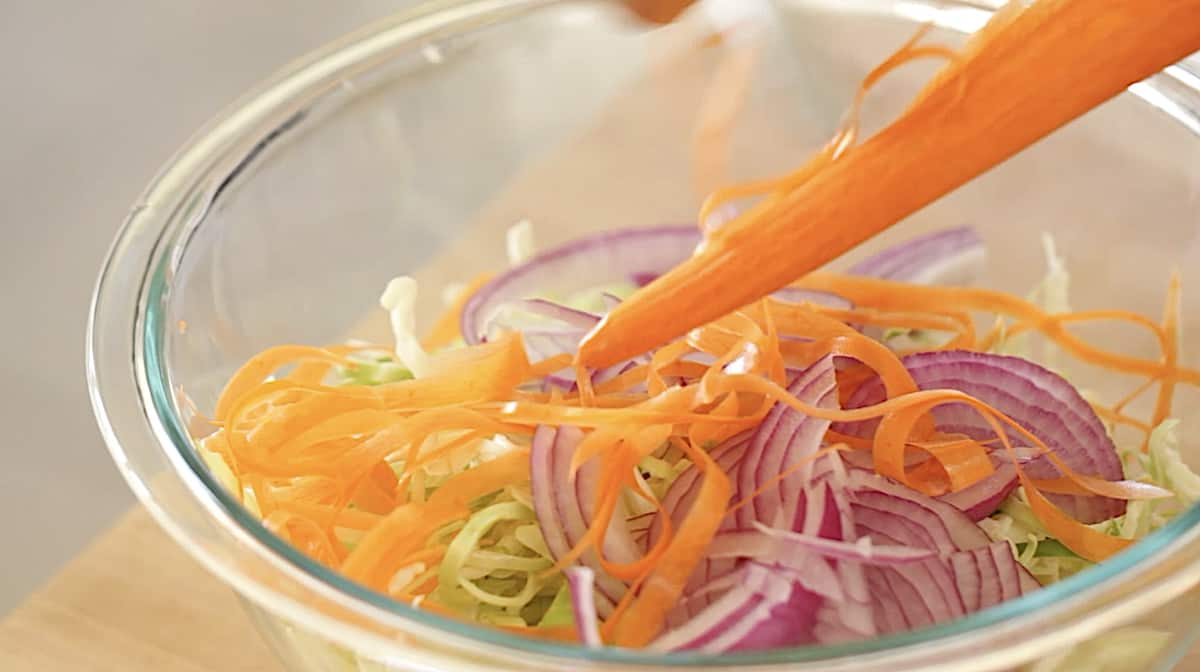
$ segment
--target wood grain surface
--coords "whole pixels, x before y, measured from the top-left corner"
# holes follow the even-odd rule
[[[7,672],[278,672],[282,670],[258,634],[232,590],[207,573],[165,534],[141,507],[132,510],[40,590],[0,622],[0,670]]]

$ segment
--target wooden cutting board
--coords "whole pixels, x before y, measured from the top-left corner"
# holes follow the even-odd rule
[[[282,667],[276,662],[232,591],[204,570],[167,536],[140,506],[130,512],[28,600],[0,622],[0,671],[18,672],[282,672]]]

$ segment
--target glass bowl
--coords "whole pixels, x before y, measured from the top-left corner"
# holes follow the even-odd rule
[[[351,35],[286,70],[218,117],[171,160],[133,208],[102,270],[89,327],[88,372],[95,409],[110,449],[131,487],[173,538],[242,596],[268,639],[294,670],[648,669],[661,666],[779,670],[1008,670],[1088,654],[1097,642],[1152,642],[1133,663],[1106,652],[1103,669],[1169,669],[1186,649],[1200,624],[1195,587],[1200,577],[1200,511],[1194,510],[1109,562],[1030,596],[946,625],[868,642],[717,657],[580,649],[522,639],[418,611],[338,577],[276,539],[219,487],[192,446],[213,428],[203,420],[231,371],[261,348],[281,342],[321,344],[354,337],[386,341],[386,323],[375,302],[388,278],[407,272],[421,281],[420,316],[428,321],[439,305],[439,287],[503,265],[503,233],[514,221],[529,219],[542,246],[606,227],[691,221],[705,184],[691,169],[696,113],[729,45],[709,38],[723,11],[755,9],[763,40],[761,56],[729,144],[729,173],[738,179],[773,174],[797,164],[831,135],[865,72],[929,21],[933,40],[956,44],[990,15],[987,4],[930,0],[713,3],[667,28],[647,31],[613,3],[534,0],[465,0],[434,3]],[[1179,65],[1126,93],[857,251],[855,256],[919,231],[970,222],[982,233],[991,249],[985,284],[1023,293],[1043,274],[1040,232],[1052,232],[1071,269],[1074,304],[1156,313],[1172,266],[1197,280],[1200,167],[1200,79]],[[897,113],[937,63],[906,66],[870,96],[865,122],[872,128]],[[1121,332],[1095,331],[1100,343],[1150,355],[1150,345]],[[1200,292],[1186,293],[1184,334],[1196,334]],[[1200,463],[1194,418],[1185,418],[1184,452]],[[1099,395],[1111,381],[1079,371],[1082,386]],[[1179,407],[1196,408],[1195,390],[1186,390]]]

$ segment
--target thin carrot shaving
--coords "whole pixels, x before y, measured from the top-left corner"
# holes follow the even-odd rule
[[[318,361],[341,366],[354,367],[354,362],[326,349],[306,346],[288,345],[274,347],[259,353],[245,363],[226,385],[217,402],[214,416],[220,418],[225,417],[231,406],[256,385],[281,368],[289,364],[306,361]]]
[[[705,195],[727,181],[730,138],[735,120],[745,104],[752,72],[759,59],[757,44],[750,43],[743,46],[735,46],[719,63],[700,106],[700,110],[693,133],[693,180],[698,194]]]
[[[336,565],[347,554],[343,547],[329,537],[323,530],[309,519],[281,510],[276,510],[262,519],[264,527],[287,540],[309,556],[328,565]]]
[[[1148,423],[1139,419],[1116,412],[1109,408],[1099,405],[1094,405],[1093,408],[1099,417],[1115,424],[1122,424],[1131,426],[1148,434],[1154,428]]]
[[[1200,386],[1200,370],[1181,367],[1169,367],[1161,363],[1104,350],[1089,344],[1064,329],[1062,323],[1030,302],[1013,295],[996,291],[962,287],[932,287],[857,276],[844,276],[821,272],[809,275],[797,284],[802,287],[838,293],[856,304],[884,310],[917,310],[935,313],[947,307],[959,310],[985,311],[1015,317],[1028,323],[1059,346],[1082,361],[1120,372],[1173,380]]]
[[[1139,397],[1159,382],[1157,378],[1149,378],[1133,390],[1111,407],[1111,411],[1113,415],[1120,415],[1126,406],[1134,402]]]
[[[1177,380],[1175,373],[1178,369],[1181,301],[1181,281],[1178,271],[1174,271],[1171,276],[1166,297],[1162,326],[1164,336],[1163,349],[1163,363],[1167,374],[1161,380],[1161,385],[1151,422],[1152,426],[1159,426],[1171,413],[1173,397]],[[1143,451],[1148,450],[1148,437],[1147,443],[1143,445]]]
[[[777,178],[744,183],[715,190],[707,197],[700,210],[699,221],[706,222],[716,209],[734,200],[752,196],[767,195],[763,200],[738,217],[739,221],[752,221],[770,216],[784,196],[794,191],[853,146],[858,137],[860,110],[869,91],[891,72],[912,61],[927,58],[938,58],[956,61],[960,55],[951,48],[936,45],[917,46],[928,30],[926,25],[886,60],[874,68],[862,81],[843,123],[833,138],[807,163],[796,171]],[[709,235],[720,235],[718,230]]]
[[[619,618],[606,621],[602,633],[618,646],[634,647],[646,645],[661,631],[667,614],[677,601],[694,569],[703,557],[705,550],[720,526],[730,496],[731,486],[728,477],[708,455],[683,442],[685,453],[702,471],[703,479],[699,492],[686,517],[667,545],[661,559],[641,585],[640,589]]]
[[[321,383],[336,365],[332,362],[321,360],[303,360],[288,374],[287,379],[301,384],[314,385]],[[366,345],[335,345],[322,348],[332,354],[343,357],[357,351],[366,350],[373,350],[388,351],[386,347]]]
[[[980,443],[967,437],[960,437],[936,441],[913,442],[908,445],[924,450],[931,455],[936,463],[942,470],[949,483],[949,491],[960,491],[990,476],[994,470],[989,451]]]

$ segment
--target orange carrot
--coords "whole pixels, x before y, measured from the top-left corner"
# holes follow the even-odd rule
[[[662,630],[666,616],[681,594],[686,582],[715,534],[725,513],[731,490],[729,479],[713,460],[705,453],[688,446],[686,454],[702,471],[704,478],[699,492],[686,517],[667,546],[661,560],[643,583],[639,592],[618,620],[611,624],[605,622],[605,628],[615,645],[630,647],[642,646],[650,641]]]

